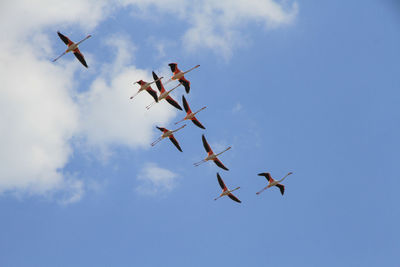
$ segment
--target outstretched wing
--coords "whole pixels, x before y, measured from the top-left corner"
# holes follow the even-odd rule
[[[168,64],[170,67],[172,72],[174,73],[178,70],[179,72],[179,69],[177,67],[177,63],[172,63]]]
[[[158,102],[158,97],[156,91],[154,90],[149,86],[146,90],[150,95],[154,98],[155,102]]]
[[[74,43],[69,39],[69,38],[62,34],[58,31],[57,33],[60,38],[66,45],[70,45]]]
[[[216,158],[213,160],[216,165],[221,168],[227,171],[229,171],[229,169],[223,165],[221,161],[217,158]]]
[[[202,138],[203,145],[207,153],[213,153],[213,152],[210,147],[203,133]]]
[[[75,57],[87,68],[88,68],[87,64],[82,53],[80,52],[78,48],[76,48],[73,53],[74,53]]]
[[[275,185],[280,189],[281,194],[284,195],[284,191],[285,189],[284,185],[280,184]]]
[[[227,188],[219,174],[220,173],[217,173],[217,177],[220,187],[224,190],[222,191],[226,191],[227,189]]]
[[[269,182],[272,178],[270,174],[271,173],[260,173],[257,175],[261,176],[265,176],[265,177]]]
[[[182,100],[185,111],[189,114],[192,112],[187,102],[185,97],[184,96],[183,94],[182,96]]]
[[[227,195],[229,196],[228,197],[235,201],[239,203],[241,203],[241,201],[231,193]]]
[[[182,110],[181,106],[171,97],[169,96],[167,96],[166,99],[167,102],[176,108],[180,110]]]
[[[179,144],[173,135],[170,135],[169,138],[171,141],[176,147],[181,153],[182,151],[182,150]]]
[[[156,128],[160,130],[162,132],[164,132],[169,131],[165,128],[156,126]]]
[[[161,92],[159,93],[163,93],[165,90],[163,85],[161,81],[155,73],[153,70],[152,74],[153,78],[156,82],[156,85],[158,89]]]
[[[190,83],[186,78],[182,77],[182,78],[178,80],[185,88],[186,93],[189,93],[190,89]]]
[[[191,119],[194,124],[200,128],[205,129],[205,127],[194,117]]]

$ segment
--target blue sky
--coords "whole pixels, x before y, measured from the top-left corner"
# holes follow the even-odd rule
[[[7,34],[0,37],[1,124],[0,208],[1,212],[0,266],[214,266],[224,264],[232,266],[397,266],[400,235],[398,228],[400,220],[398,188],[400,184],[397,170],[400,147],[399,85],[400,5],[393,1],[344,2],[243,0],[218,2],[212,1],[95,1],[85,0],[66,6],[60,0],[33,5],[27,1],[8,1],[0,3],[0,26]],[[184,93],[193,111],[207,106],[197,117],[207,130],[200,130],[190,122],[175,135],[183,150],[182,154],[166,139],[152,148],[149,144],[160,135],[155,125],[172,128],[185,114],[164,103],[145,110],[152,100],[145,92],[130,102],[129,98],[139,87],[132,83],[140,79],[150,80],[152,70],[166,77],[170,77],[169,62],[177,62],[182,71],[200,63],[201,67],[186,75],[193,87],[188,95],[179,87],[172,95],[180,102]],[[59,30],[76,42],[88,34],[94,35],[80,46],[90,69],[85,69],[70,53],[53,63],[53,59],[66,49],[55,33]],[[205,134],[215,153],[230,145],[233,148],[219,158],[230,170],[224,171],[211,162],[198,167],[192,165],[206,156],[201,141],[201,134]],[[286,192],[282,197],[277,188],[268,189],[258,196],[254,193],[266,186],[266,180],[256,173],[269,172],[276,179],[290,171],[295,172],[285,180]],[[225,197],[216,201],[212,200],[221,193],[215,174],[220,173],[228,187],[242,187],[234,193],[243,203],[238,204]]]

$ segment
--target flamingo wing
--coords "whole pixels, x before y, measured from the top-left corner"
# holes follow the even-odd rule
[[[73,53],[74,53],[75,56],[82,64],[83,65],[87,68],[88,68],[88,66],[85,60],[83,55],[78,48],[76,48]]]
[[[171,141],[181,153],[182,151],[182,150],[179,144],[173,135],[169,136],[169,138]]]
[[[167,102],[176,108],[180,110],[182,110],[181,106],[171,97],[169,96],[167,96],[166,99]]]
[[[194,124],[200,128],[205,129],[205,127],[197,120],[198,119],[194,117],[191,119]]]
[[[226,191],[227,189],[226,184],[225,186],[224,182],[219,174],[220,173],[217,173],[217,177],[220,187],[224,190],[222,191]]]
[[[272,178],[270,174],[271,173],[260,173],[257,175],[261,176],[265,176],[265,177],[269,182]]]
[[[241,201],[235,196],[231,193],[227,195],[229,196],[228,197],[235,201],[239,203],[241,203]]]
[[[211,153],[209,152],[213,153],[213,152],[210,147],[203,133],[202,138],[203,145],[207,153]]]
[[[161,92],[159,93],[163,93],[165,90],[163,85],[161,81],[155,73],[154,70],[152,73],[153,77],[156,82],[156,85],[158,89]]]
[[[175,73],[175,71],[179,70],[178,71],[180,70],[177,68],[177,64],[175,63],[171,63],[167,65],[171,66],[170,67],[172,72]]]
[[[69,38],[62,34],[58,31],[57,33],[60,38],[66,45],[70,45],[74,43],[69,39]]]
[[[284,191],[285,189],[284,185],[280,184],[275,185],[280,189],[281,194],[284,195]]]
[[[228,168],[223,165],[221,161],[217,158],[216,158],[213,160],[216,165],[221,168],[227,171],[230,170]]]
[[[150,87],[149,87],[145,90],[154,98],[155,102],[158,102],[158,97],[156,91],[154,90]]]
[[[178,80],[185,88],[186,93],[189,93],[190,89],[190,82],[185,78],[183,77]]]
[[[188,114],[192,113],[192,112],[187,102],[185,97],[184,96],[183,94],[182,96],[182,100],[184,108],[187,113]]]
[[[160,130],[162,132],[164,132],[169,131],[165,128],[156,126],[156,128]]]

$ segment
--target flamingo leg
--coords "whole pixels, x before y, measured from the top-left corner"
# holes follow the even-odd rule
[[[151,146],[154,146],[164,138],[162,137],[160,137],[157,139],[152,143],[151,142]]]
[[[185,123],[184,125],[175,130],[172,131],[172,133],[176,132],[181,129],[185,127],[186,125]]]
[[[78,45],[84,41],[91,37],[91,35],[89,35],[83,39],[76,44],[77,45]]]
[[[218,156],[227,151],[232,148],[230,147],[227,148],[223,151],[217,154],[216,156]]]
[[[194,113],[194,115],[198,113],[206,108],[206,107],[207,106],[203,107]]]
[[[54,62],[60,58],[67,53],[66,51],[64,52],[59,56],[52,61],[53,62]]]
[[[204,159],[203,160],[195,163],[194,164],[196,167],[200,165],[205,162],[207,161]]]
[[[147,106],[146,105],[146,109],[150,110],[149,109],[156,103],[155,101],[153,102]]]
[[[184,72],[183,74],[185,74],[199,67],[201,65],[196,65],[196,66]]]
[[[185,120],[186,119],[183,119],[179,121],[174,124],[177,124]]]
[[[238,189],[240,189],[240,187],[238,187],[232,190],[230,190],[230,193]]]
[[[178,85],[168,91],[168,95],[170,93],[182,84],[180,82]]]

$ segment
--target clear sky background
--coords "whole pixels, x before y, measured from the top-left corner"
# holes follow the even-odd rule
[[[297,1],[247,0],[217,1],[145,0],[107,1],[1,1],[0,6],[0,128],[1,149],[0,154],[0,266],[373,266],[399,266],[400,236],[399,185],[400,133],[399,90],[400,4],[395,1]],[[164,103],[155,105],[149,112],[144,107],[153,101],[146,92],[132,100],[128,98],[139,89],[132,83],[140,79],[151,80],[151,70],[170,78],[169,62],[177,62],[182,71],[200,63],[201,67],[186,75],[193,85],[188,95],[181,86],[172,93],[179,102],[184,93],[193,111],[207,106],[197,117],[207,129],[203,131],[190,123],[175,135],[183,150],[182,154],[166,139],[152,148],[149,144],[160,135],[156,125],[172,129],[185,114]],[[75,42],[90,34],[94,36],[79,46],[90,68],[84,68],[71,53],[52,63],[52,59],[67,49],[55,32],[59,30]],[[206,156],[201,141],[201,134],[205,134],[214,152],[233,147],[219,158],[230,170],[224,171],[211,162],[198,167],[192,165]],[[282,197],[277,188],[268,189],[260,195],[254,194],[268,183],[256,173],[269,172],[276,179],[290,171],[295,172],[285,180],[286,192]],[[234,194],[243,201],[239,205],[226,197],[213,201],[221,193],[215,173],[220,173],[228,187],[242,187]],[[165,85],[169,89],[177,83]]]

